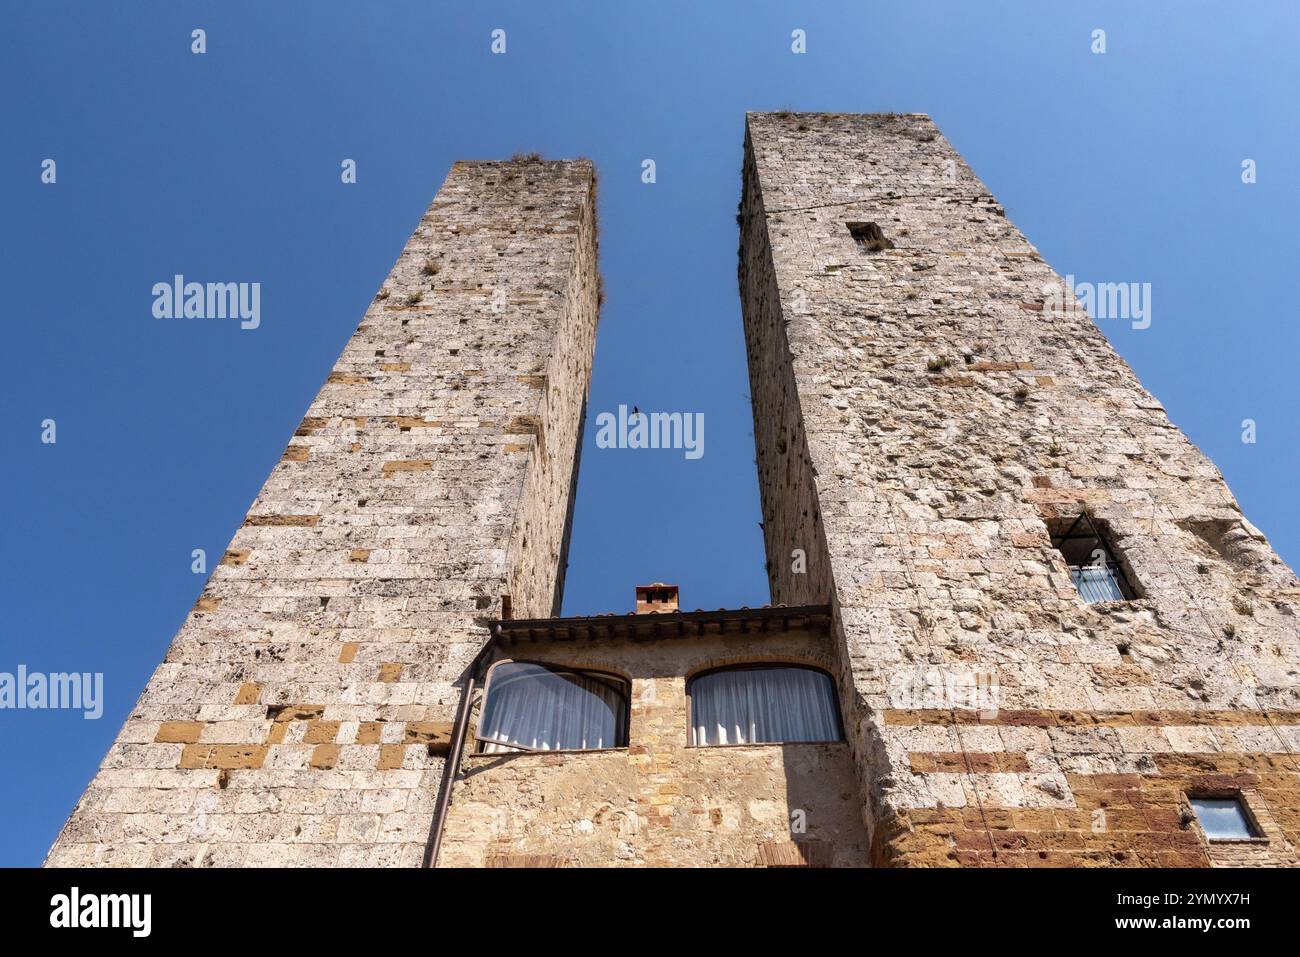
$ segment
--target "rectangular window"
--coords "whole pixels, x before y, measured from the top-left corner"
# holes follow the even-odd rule
[[[1190,802],[1198,820],[1207,837],[1212,840],[1239,840],[1257,838],[1261,836],[1249,816],[1240,798],[1234,797],[1191,797]]]
[[[1123,601],[1135,598],[1136,594],[1122,566],[1091,517],[1081,513],[1077,518],[1060,523],[1052,532],[1051,543],[1064,557],[1074,585],[1085,602]]]

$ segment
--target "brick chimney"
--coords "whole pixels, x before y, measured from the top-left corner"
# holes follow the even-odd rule
[[[666,612],[675,612],[679,610],[679,590],[677,585],[671,585],[658,582],[636,587],[636,614],[648,614]]]

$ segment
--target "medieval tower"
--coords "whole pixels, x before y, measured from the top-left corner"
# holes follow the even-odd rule
[[[754,400],[755,435],[773,602],[831,601],[842,697],[862,709],[845,717],[858,768],[876,865],[1202,865],[1234,862],[1295,863],[1300,837],[1300,639],[1297,579],[1242,513],[1217,470],[1174,425],[957,153],[924,115],[750,114],[747,125],[741,222],[740,280]],[[1201,798],[1240,802],[1252,832],[1238,840],[1207,840],[1188,802]],[[806,553],[806,573],[792,573],[794,550]]]
[[[419,865],[429,835],[460,679],[487,636],[486,622],[511,615],[548,616],[558,612],[571,500],[598,314],[594,172],[588,161],[456,163],[315,399],[46,861],[54,865]]]
[[[636,614],[558,618],[599,302],[594,171],[588,162],[456,163],[334,368],[52,850],[49,865],[552,866],[1064,866],[1296,864],[1300,829],[1298,582],[1241,512],[1218,472],[1181,434],[925,115],[778,114],[748,116],[741,199],[739,280],[752,388],[756,448],[772,606],[683,612],[675,585],[639,587]]]

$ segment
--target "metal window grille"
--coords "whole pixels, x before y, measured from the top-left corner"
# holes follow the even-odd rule
[[[1052,544],[1064,555],[1073,582],[1081,597],[1088,603],[1131,600],[1137,595],[1127,578],[1121,563],[1117,560],[1089,516],[1081,514],[1063,535],[1053,537]]]

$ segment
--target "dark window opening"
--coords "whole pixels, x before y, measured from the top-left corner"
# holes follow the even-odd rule
[[[1239,797],[1215,797],[1191,796],[1189,799],[1196,817],[1207,837],[1212,840],[1247,840],[1261,837],[1259,830]]]
[[[1064,557],[1072,579],[1081,597],[1088,603],[1132,600],[1138,596],[1121,562],[1112,550],[1094,520],[1085,513],[1061,523],[1051,536],[1051,543]]]
[[[600,750],[627,746],[629,703],[629,688],[626,680],[603,673],[565,669],[529,662],[504,661],[494,666],[489,676],[477,738],[481,753]]]
[[[875,222],[851,222],[845,223],[851,235],[860,248],[868,252],[876,252],[894,248],[893,242],[884,236],[882,229]]]
[[[791,665],[726,667],[700,675],[688,683],[691,721],[690,744],[697,746],[748,744],[841,741],[843,734],[833,681],[826,672],[807,667]]]

